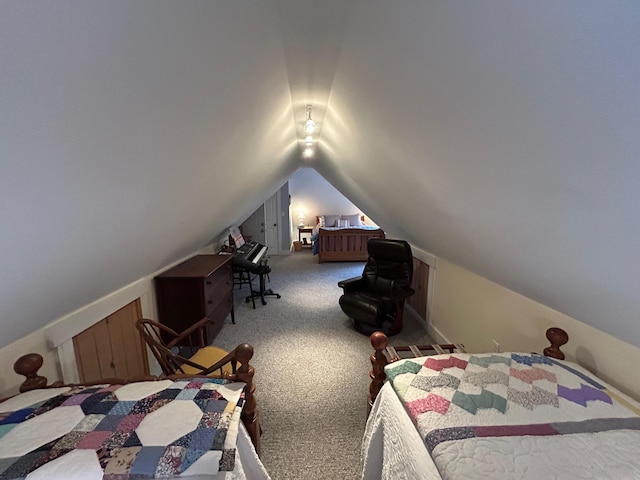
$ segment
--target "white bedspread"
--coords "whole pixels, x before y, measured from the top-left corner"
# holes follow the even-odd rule
[[[640,432],[629,430],[618,430],[585,434],[577,434],[554,436],[529,436],[476,438],[440,444],[433,452],[434,458],[441,469],[443,478],[460,480],[484,478],[494,480],[521,479],[550,479],[563,480],[586,479],[619,480],[640,478]]]
[[[515,362],[505,364],[509,357],[456,355],[463,363],[449,360],[449,356],[433,356],[430,368],[418,358],[405,366],[400,362],[388,367],[399,369],[389,373],[396,384],[386,383],[378,396],[368,421],[362,445],[363,479],[442,479],[449,480],[472,479],[640,479],[640,405],[589,374],[578,366],[570,363],[532,364]]]
[[[386,383],[382,388],[377,397],[367,422],[361,449],[363,464],[362,480],[387,480],[404,479],[427,480],[440,480],[441,478],[420,436],[390,384]]]

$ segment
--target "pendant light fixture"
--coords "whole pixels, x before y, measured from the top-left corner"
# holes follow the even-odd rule
[[[311,117],[312,109],[312,105],[306,105],[306,120],[304,124],[305,136],[305,147],[303,151],[303,157],[308,158],[312,157],[314,153],[314,144],[312,135],[316,129],[316,125]]]
[[[311,105],[307,105],[306,109],[306,113],[305,132],[307,135],[311,135],[315,132],[316,126],[314,121],[312,120],[311,115],[312,107]]]

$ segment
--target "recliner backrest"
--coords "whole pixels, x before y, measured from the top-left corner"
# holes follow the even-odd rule
[[[373,238],[368,241],[367,246],[369,256],[362,275],[369,291],[377,295],[384,296],[411,285],[413,270],[413,258],[411,248],[407,241],[401,240]]]

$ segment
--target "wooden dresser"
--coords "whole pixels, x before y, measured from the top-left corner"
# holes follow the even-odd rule
[[[211,343],[222,327],[225,319],[230,312],[233,324],[235,321],[232,289],[233,285],[231,255],[196,255],[188,260],[166,271],[155,277],[155,284],[159,321],[179,333],[206,316],[211,320],[207,328],[207,344]]]

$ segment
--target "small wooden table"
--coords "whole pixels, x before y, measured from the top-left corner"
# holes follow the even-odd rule
[[[301,234],[304,233],[312,234],[314,226],[299,226],[297,227],[298,231],[298,240],[302,242],[301,238]],[[311,243],[309,240],[309,243],[301,243],[304,248],[305,246],[310,248],[311,247]]]

